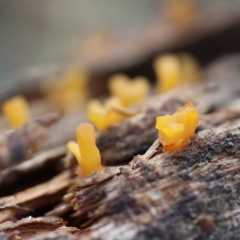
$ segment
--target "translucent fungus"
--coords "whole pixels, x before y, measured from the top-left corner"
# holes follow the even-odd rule
[[[27,100],[22,96],[16,96],[12,98],[3,103],[2,109],[3,113],[5,116],[9,121],[13,128],[14,127],[19,127],[21,126],[30,120],[31,117]]]
[[[165,0],[166,4],[165,6],[167,15],[172,22],[174,24],[179,27],[182,27],[193,22],[194,19],[197,14],[198,10],[198,8],[195,0]]]
[[[188,83],[194,82],[197,78],[199,74],[199,70],[200,68],[198,63],[196,59],[191,55],[183,52],[178,55],[176,54],[167,54],[161,55],[155,59],[153,66],[156,74],[157,79],[158,91],[161,92],[166,92],[170,90]]]
[[[193,104],[187,103],[172,115],[161,116],[156,118],[156,127],[159,131],[159,140],[163,146],[163,151],[174,151],[182,148],[186,146],[191,138],[194,134],[196,128],[199,122],[199,118],[198,113]]]
[[[43,86],[43,92],[52,103],[59,108],[60,108],[67,111],[72,110],[79,109],[80,107],[84,102],[87,96],[87,90],[88,74],[82,69],[80,69],[76,67],[72,67],[68,69],[67,69],[65,73],[60,78],[50,82]]]
[[[77,160],[81,168],[81,175],[85,177],[95,172],[101,171],[103,168],[101,164],[101,158],[99,150],[96,145],[95,141],[96,141],[95,131],[93,125],[89,123],[83,123],[78,126],[78,127],[76,131],[77,143],[73,141],[68,142],[67,146],[69,150],[73,153]]]
[[[91,100],[88,105],[88,117],[100,131],[104,131],[105,130],[110,126],[114,125],[114,124],[122,121],[134,115],[135,114],[131,112],[124,108],[120,100],[121,99],[119,99],[115,97],[112,97],[108,99],[103,104],[99,101],[95,99],[96,100]]]
[[[133,104],[137,103],[145,99],[147,96],[150,90],[150,85],[147,79],[144,77],[139,76],[131,80],[129,77],[123,74],[117,74],[113,76],[109,79],[108,89],[109,87],[110,93],[114,96],[115,96],[120,99],[124,106],[129,106]]]
[[[182,84],[181,79],[181,64],[179,59],[177,55],[173,54],[164,54],[166,55],[162,55],[155,59],[154,64],[154,69],[157,76],[158,84],[158,88],[159,92],[165,92],[181,85]]]
[[[180,64],[181,62],[182,79],[183,83],[187,83],[194,82],[198,77],[200,71],[200,67],[198,62],[195,57],[194,57],[190,54],[183,52],[179,54]]]

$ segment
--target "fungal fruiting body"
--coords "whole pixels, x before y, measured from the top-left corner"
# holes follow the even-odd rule
[[[181,85],[181,67],[180,62],[178,58],[175,54],[167,54],[159,57],[155,59],[154,64],[154,69],[156,73],[158,81],[158,88],[159,92],[165,92],[169,90],[177,87]]]
[[[145,99],[147,96],[150,90],[150,85],[147,79],[144,77],[139,76],[131,80],[126,75],[122,74],[116,74],[109,79],[109,83],[108,86],[110,93],[120,99],[123,105],[126,107],[139,102]]]
[[[60,108],[67,111],[72,110],[79,109],[79,105],[80,107],[84,102],[87,96],[86,97],[87,90],[88,74],[82,69],[80,69],[76,67],[72,67],[68,69],[60,79],[56,79],[55,83],[51,83],[51,85],[47,83],[46,86],[43,87],[43,91],[51,102],[59,108]]]
[[[192,0],[165,0],[166,4],[166,11],[168,16],[172,21],[173,23],[179,27],[183,26],[188,23],[191,23],[196,15],[197,15],[197,10],[196,1]]]
[[[200,71],[200,67],[198,62],[195,57],[194,57],[190,54],[183,52],[179,54],[179,56],[181,67],[181,74],[182,82],[185,83],[189,83],[195,81],[198,77]]]
[[[157,77],[158,89],[159,92],[165,92],[185,84],[190,83],[194,80],[195,80],[199,72],[199,66],[197,61],[194,57],[189,54],[185,53],[180,53],[179,55],[173,54],[165,54],[160,56],[155,59],[153,66]]]
[[[173,115],[169,115],[157,117],[156,122],[156,127],[159,131],[159,141],[161,142],[164,151],[173,151],[178,150],[186,146],[191,138],[194,134],[196,127],[198,126],[199,120],[198,112],[192,103],[186,103],[183,107],[176,111]]]
[[[12,98],[3,103],[2,109],[3,113],[10,123],[12,127],[19,127],[23,125],[31,119],[28,103],[26,99],[22,96],[16,96]]]
[[[101,171],[103,168],[101,164],[101,158],[99,150],[96,145],[95,141],[96,141],[95,131],[93,125],[89,123],[83,123],[78,126],[78,127],[76,131],[77,143],[73,141],[68,142],[67,146],[70,151],[74,154],[81,168],[81,175],[85,177],[95,172]]]
[[[127,111],[126,111],[121,102],[117,97],[111,97],[104,102],[104,104],[100,103],[100,101],[96,100],[91,100],[88,105],[88,117],[100,131],[104,131],[105,130],[110,126],[132,116],[132,114]]]

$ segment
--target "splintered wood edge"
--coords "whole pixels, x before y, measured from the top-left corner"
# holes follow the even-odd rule
[[[57,200],[52,196],[58,196],[59,200],[61,200],[62,195],[61,192],[66,191],[70,185],[70,180],[72,175],[69,170],[65,170],[65,171],[58,175],[52,179],[44,183],[15,194],[13,195],[1,198],[0,199],[2,206],[7,205],[7,206],[12,205],[22,206],[28,208],[36,210],[46,205],[46,206],[52,203]],[[5,222],[3,221],[14,219],[17,213],[16,209],[10,209],[9,208],[1,210],[0,219],[0,223]],[[57,195],[61,194],[60,196]]]
[[[36,218],[28,217],[29,218],[24,218],[20,220],[12,222],[13,221],[8,221],[4,223],[0,224],[0,232],[2,232],[6,234],[8,233],[12,233],[13,231],[13,236],[15,235],[21,238],[18,239],[33,239],[36,237],[40,236],[40,239],[44,236],[48,234],[56,233],[57,234],[66,236],[70,236],[79,232],[79,229],[78,229],[74,227],[68,227],[67,228],[66,223],[63,219],[56,217],[40,217]]]
[[[36,151],[39,147],[48,137],[48,128],[62,117],[62,113],[58,111],[59,112],[51,112],[44,115],[40,117],[36,118],[20,127],[6,132],[0,136],[0,166],[1,170],[5,169],[10,166],[15,165],[20,162],[26,159],[32,152]]]
[[[31,172],[32,170],[41,168],[46,162],[59,160],[61,158],[66,154],[66,147],[64,146],[60,147],[59,147],[49,150],[48,150],[41,152],[32,158],[21,163],[15,166],[10,167],[0,172],[0,185],[1,183],[1,182],[13,173],[16,174],[16,173],[20,176],[28,172]]]

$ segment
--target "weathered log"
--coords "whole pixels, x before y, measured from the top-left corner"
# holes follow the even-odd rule
[[[181,150],[169,153],[160,153],[158,139],[145,155],[135,157],[128,165],[119,168],[119,173],[114,173],[104,181],[96,182],[96,175],[91,176],[85,180],[77,179],[74,193],[75,197],[72,202],[75,212],[74,217],[84,221],[81,227],[85,228],[80,235],[81,239],[131,239],[234,239],[238,239],[239,233],[239,182],[240,176],[239,172],[240,166],[240,121],[237,120],[214,129],[201,131],[195,136],[187,147]],[[106,172],[96,174],[101,180]],[[94,176],[94,184],[89,184]]]
[[[25,190],[17,193],[13,195],[0,198],[1,209],[0,210],[1,214],[0,215],[0,224],[8,220],[12,220],[18,217],[24,216],[28,215],[37,210],[42,208],[51,206],[60,202],[62,197],[70,186],[71,174],[70,170],[66,170],[52,179],[46,182]]]
[[[11,130],[0,136],[0,168],[1,170],[13,165],[15,165],[30,155],[30,153],[37,149],[41,143],[42,144],[47,139],[48,135],[48,127],[50,126],[60,119],[62,115],[60,112],[53,112],[45,115],[41,117],[34,119],[28,123],[19,128]]]
[[[0,232],[0,239],[3,240],[19,240],[23,239],[18,236],[18,232],[14,232],[8,233]]]
[[[10,221],[0,224],[0,232],[2,232],[6,234],[11,233],[15,231],[17,232],[15,236],[17,237],[12,240],[17,239],[21,240],[26,239],[37,239],[37,236],[46,233],[60,232],[60,236],[62,235],[61,232],[65,232],[64,236],[68,236],[68,233],[75,233],[79,230],[73,227],[67,227],[65,226],[66,222],[65,223],[63,219],[55,217],[43,217],[35,218],[29,217],[24,219],[13,222]],[[45,238],[43,239],[47,239],[49,238]],[[18,235],[19,238],[17,238]]]
[[[31,187],[35,185],[41,181],[47,180],[46,177],[52,176],[58,172],[59,165],[66,152],[66,146],[55,148],[50,150],[44,151],[38,154],[32,158],[21,163],[17,165],[9,167],[6,169],[0,172],[0,197],[12,194],[23,189],[27,187]],[[46,174],[46,169],[51,168],[51,174]],[[34,175],[39,177],[33,179]],[[42,172],[45,172],[43,176]]]
[[[31,240],[79,240],[79,237],[75,234],[71,234],[67,232],[62,232],[58,231],[56,232],[51,232],[43,234],[40,234],[36,236],[34,236],[28,239]]]

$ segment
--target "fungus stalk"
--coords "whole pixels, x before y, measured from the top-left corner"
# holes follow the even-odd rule
[[[67,145],[68,149],[73,153],[77,160],[81,168],[81,175],[84,177],[88,176],[94,172],[97,172],[102,170],[103,168],[101,164],[101,158],[99,150],[96,145],[95,141],[96,141],[95,131],[93,125],[89,123],[83,123],[78,126],[78,127],[76,131],[77,143],[73,141],[70,141]]]

